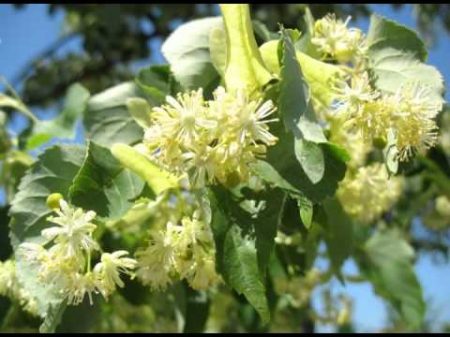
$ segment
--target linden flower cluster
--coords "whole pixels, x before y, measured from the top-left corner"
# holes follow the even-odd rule
[[[147,248],[139,249],[136,255],[138,261],[136,275],[143,283],[155,290],[163,290],[176,279],[186,279],[193,289],[204,290],[217,283],[220,279],[215,270],[215,248],[212,234],[209,224],[211,218],[209,205],[206,199],[200,200],[188,200],[192,196],[188,194],[183,197],[183,194],[171,199],[173,208],[179,210],[174,212],[164,209],[165,202],[160,202],[161,208],[155,217],[158,221],[149,232],[149,240]],[[186,202],[191,204],[183,207]]]
[[[188,173],[191,185],[195,188],[200,188],[208,184],[218,182],[228,185],[234,185],[249,178],[250,174],[249,164],[255,161],[256,157],[264,155],[266,151],[266,146],[274,145],[278,139],[269,132],[268,124],[276,119],[265,119],[275,111],[272,101],[251,100],[240,90],[235,95],[225,91],[224,87],[218,87],[213,94],[214,99],[209,101],[203,99],[202,89],[188,93],[179,93],[176,99],[170,96],[166,98],[167,104],[160,107],[154,107],[151,116],[152,124],[145,132],[144,143],[150,151],[152,157],[168,170],[179,174]]]
[[[92,235],[97,226],[91,222],[97,214],[92,211],[85,212],[80,208],[73,208],[65,200],[59,199],[59,209],[55,209],[57,216],[51,216],[46,219],[56,225],[45,229],[40,234],[52,244],[48,249],[39,244],[27,242],[20,245],[18,254],[22,254],[24,259],[33,263],[38,266],[38,280],[44,284],[54,285],[62,297],[68,299],[68,304],[77,305],[82,302],[86,294],[87,294],[92,305],[92,293],[100,293],[106,298],[115,291],[116,286],[123,287],[124,283],[120,278],[121,273],[132,275],[131,271],[137,265],[135,260],[125,256],[129,253],[122,250],[111,253],[103,253],[100,260],[91,271],[90,265],[92,252],[101,250],[98,244]]]
[[[398,155],[398,160],[405,161],[411,157],[415,151],[423,151],[435,145],[438,139],[437,125],[434,119],[442,108],[443,100],[433,95],[429,87],[418,82],[406,82],[399,88],[395,94],[382,94],[372,89],[369,83],[368,76],[366,72],[352,76],[350,85],[345,82],[338,92],[337,100],[339,106],[335,109],[336,117],[346,120],[344,126],[353,128],[361,133],[366,142],[377,138],[387,140],[388,131],[394,133]]]
[[[361,30],[354,28],[348,28],[347,25],[350,20],[349,16],[344,23],[341,19],[337,20],[334,14],[329,14],[321,19],[316,21],[315,23],[311,41],[322,53],[335,59],[341,63],[345,63],[365,54],[364,36]]]
[[[13,300],[17,300],[24,309],[31,314],[36,316],[38,313],[37,303],[27,291],[21,287],[18,281],[16,274],[16,268],[14,260],[7,260],[3,262],[0,261],[0,296],[7,296]]]
[[[385,167],[382,163],[374,163],[368,166],[360,167],[355,174],[347,174],[337,190],[337,195],[346,212],[364,224],[368,224],[378,218],[394,204],[400,195],[402,190],[402,180],[398,177],[389,177],[388,173]]]

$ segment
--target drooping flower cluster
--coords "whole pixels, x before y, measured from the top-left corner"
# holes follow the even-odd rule
[[[163,196],[157,201],[160,205],[159,211],[155,215],[156,222],[149,233],[149,241],[147,247],[139,250],[136,255],[138,261],[136,275],[144,284],[148,284],[152,289],[163,290],[176,279],[186,279],[193,289],[206,289],[218,282],[219,278],[215,270],[215,248],[211,230],[209,224],[211,218],[209,205],[206,199],[198,201],[188,193],[175,196],[170,196],[169,208],[173,208],[172,213],[167,207],[167,200],[163,202],[169,195]]]
[[[226,92],[224,88],[220,87],[215,90],[213,100],[207,101],[203,99],[202,89],[188,93],[178,94],[177,99],[167,96],[167,104],[153,109],[151,116],[152,124],[145,132],[144,143],[150,151],[152,157],[168,170],[181,174],[187,172],[193,187],[200,188],[209,183],[219,182],[228,185],[233,185],[249,178],[250,174],[249,164],[253,162],[257,157],[265,154],[267,146],[273,145],[278,139],[269,132],[268,123],[275,119],[265,119],[275,111],[272,101],[251,100],[243,92],[238,91],[236,95]]]
[[[318,50],[323,53],[326,57],[330,57],[342,63],[348,62],[364,54],[365,53],[364,38],[362,31],[356,28],[348,28],[347,25],[350,20],[349,16],[344,23],[341,19],[337,20],[334,14],[330,14],[315,22],[314,28],[311,40],[312,43],[317,46]]]
[[[37,316],[38,314],[37,304],[34,298],[22,287],[20,285],[17,278],[15,262],[10,259],[3,262],[0,261],[0,296],[6,296],[14,300],[18,301],[23,308],[28,312],[33,315]]]
[[[74,208],[61,198],[59,204],[59,209],[54,209],[57,215],[48,217],[48,221],[57,225],[43,230],[40,234],[49,241],[44,245],[28,242],[23,243],[19,246],[18,254],[22,254],[22,258],[38,266],[38,280],[44,284],[54,285],[60,296],[67,299],[69,304],[77,305],[82,302],[87,294],[92,305],[92,293],[100,293],[106,298],[115,291],[116,286],[123,287],[124,285],[120,278],[120,273],[132,275],[131,271],[135,268],[136,260],[124,256],[129,253],[125,251],[118,251],[111,253],[103,253],[100,260],[91,271],[91,257],[93,253],[101,249],[92,235],[97,226],[91,222],[97,214],[92,211],[85,212],[80,208]],[[51,247],[45,248],[48,244]]]
[[[384,165],[380,163],[373,163],[372,165],[360,167],[355,174],[347,174],[341,183],[337,192],[337,196],[341,202],[346,212],[364,224],[369,224],[380,216],[390,208],[400,195],[402,190],[402,180],[398,177],[389,177],[388,173]]]

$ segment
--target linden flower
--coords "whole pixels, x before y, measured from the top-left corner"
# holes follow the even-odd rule
[[[83,302],[86,294],[87,294],[89,299],[90,305],[93,305],[92,294],[96,294],[103,291],[98,285],[98,281],[96,279],[96,275],[90,272],[85,274],[77,273],[73,273],[70,278],[70,283],[67,288],[67,300],[69,305],[78,305]]]
[[[98,249],[98,244],[92,237],[92,232],[96,229],[96,225],[90,222],[95,218],[96,213],[92,211],[85,212],[80,208],[75,209],[68,205],[62,198],[59,203],[60,205],[60,210],[56,209],[55,211],[58,215],[57,217],[53,216],[48,217],[47,220],[58,225],[59,226],[50,227],[42,231],[42,235],[51,241],[53,238],[58,245],[57,247],[61,249],[62,253],[68,257],[80,256],[80,250],[90,251],[92,249]]]
[[[3,262],[0,261],[0,295],[4,296],[8,296],[10,299],[18,301],[23,308],[29,313],[35,316],[39,315],[38,314],[38,309],[36,300],[24,289],[21,286],[18,281],[16,273],[16,266],[14,260],[7,260]]]
[[[274,145],[278,139],[269,132],[268,124],[277,119],[266,119],[276,110],[271,101],[251,100],[241,91],[232,94],[225,91],[224,87],[218,87],[213,94],[214,100],[204,101],[200,90],[177,95],[177,100],[171,96],[167,97],[168,104],[154,109],[151,116],[152,126],[146,129],[143,142],[150,151],[152,157],[164,168],[179,174],[188,173],[190,183],[193,188],[202,188],[206,185],[217,182],[233,185],[249,178],[249,164],[255,161],[257,157],[265,155],[266,146]]]
[[[360,29],[352,28],[347,28],[347,25],[350,20],[349,16],[344,23],[341,19],[337,20],[334,14],[329,14],[321,19],[316,21],[314,27],[311,42],[317,46],[320,51],[334,58],[341,63],[346,63],[356,56],[364,54],[365,50],[363,43],[363,34]]]
[[[372,222],[378,218],[392,206],[400,196],[402,188],[402,180],[397,177],[389,177],[388,173],[384,165],[380,163],[375,163],[368,166],[359,168],[355,175],[348,174],[340,184],[337,193],[337,195],[346,212],[362,223],[367,224]]]
[[[197,128],[207,128],[216,127],[216,123],[208,119],[206,115],[207,111],[204,105],[203,93],[201,88],[196,91],[189,93],[178,94],[176,99],[171,96],[167,96],[166,100],[168,104],[161,107],[154,107],[152,117],[158,121],[158,126],[164,134],[169,134],[179,141],[188,142],[193,140],[196,135]]]
[[[216,272],[215,267],[215,258],[213,254],[205,252],[202,248],[198,248],[194,250],[194,263],[190,270],[191,271],[187,277],[189,284],[193,289],[200,290],[205,290],[215,284],[219,281],[219,277]]]
[[[101,257],[101,262],[97,264],[94,268],[94,272],[102,275],[102,279],[104,284],[104,288],[112,291],[115,290],[115,286],[124,287],[124,284],[120,277],[120,273],[127,274],[131,276],[133,275],[131,271],[136,267],[137,261],[131,258],[125,257],[124,256],[128,255],[128,252],[124,250],[120,250],[112,253],[103,253]]]
[[[412,155],[415,150],[423,151],[435,145],[438,139],[437,126],[433,119],[442,108],[443,102],[441,98],[436,98],[428,86],[423,85],[418,82],[408,82],[400,88],[392,99],[395,102],[393,116],[393,127],[396,132],[397,140],[397,146],[399,153],[399,161],[407,160]]]
[[[165,289],[172,281],[169,274],[175,262],[175,253],[174,248],[171,244],[171,237],[166,235],[165,231],[160,230],[158,231],[151,231],[149,244],[147,248],[143,250],[139,250],[136,254],[137,260],[137,268],[136,275],[143,283],[151,286],[151,288],[156,290],[161,289]]]
[[[379,93],[374,91],[371,87],[369,82],[369,78],[367,72],[364,72],[363,74],[356,76],[352,76],[350,83],[350,85],[344,80],[341,87],[334,89],[338,92],[336,97],[339,105],[337,111],[339,113],[344,113],[350,115],[359,114],[364,103],[374,101],[379,95]]]

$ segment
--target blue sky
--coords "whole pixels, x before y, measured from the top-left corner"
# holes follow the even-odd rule
[[[51,18],[47,14],[47,5],[28,5],[24,10],[16,12],[11,5],[0,4],[0,72],[8,81],[12,81],[26,63],[58,38],[63,26],[63,12],[56,12]],[[450,321],[450,264],[432,264],[430,256],[421,256],[416,266],[416,271],[424,289],[425,298],[430,298],[433,302],[432,314],[435,326],[439,326],[440,322]],[[374,294],[370,285],[366,283],[348,286],[344,288],[336,282],[334,290],[340,292],[346,292],[354,298],[354,319],[359,331],[375,331],[385,325],[387,319],[383,302]],[[450,36],[443,31],[438,32],[439,38],[436,45],[430,50],[428,63],[437,67],[444,76],[448,84],[450,80]],[[374,11],[415,29],[412,5],[410,5],[400,11],[393,11],[389,5],[371,5]],[[75,39],[59,51],[58,55],[62,55],[67,52],[80,49],[81,39]],[[11,132],[17,131],[23,124],[23,118],[19,117],[11,125]],[[345,266],[345,270],[349,273],[357,272],[353,261],[348,261]],[[353,24],[367,31],[368,20],[361,20]],[[135,64],[135,68],[146,64],[146,59]],[[39,115],[50,115],[40,111],[35,111]],[[328,327],[320,327],[320,331],[328,331]],[[445,99],[449,100],[448,85]],[[159,48],[161,41],[151,47]],[[4,91],[1,83],[0,85],[0,90]]]

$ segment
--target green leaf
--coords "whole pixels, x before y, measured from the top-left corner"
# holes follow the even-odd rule
[[[270,317],[265,288],[261,273],[258,267],[258,259],[255,240],[243,234],[243,231],[248,232],[250,223],[242,223],[242,219],[239,215],[239,210],[230,203],[229,196],[222,191],[215,189],[214,193],[210,193],[210,197],[212,210],[212,221],[211,226],[214,236],[216,247],[216,264],[218,272],[222,274],[226,283],[239,293],[244,295],[249,302],[259,314],[263,322],[267,323]],[[239,223],[236,222],[237,218],[241,218]]]
[[[426,46],[415,31],[403,25],[376,14],[372,14],[370,21],[370,25],[366,41],[370,51],[392,48],[413,55],[414,57],[423,62],[426,61],[427,55]]]
[[[6,107],[14,109],[21,112],[26,116],[32,120],[34,122],[38,121],[37,120],[36,118],[29,109],[25,106],[21,100],[13,98],[2,93],[0,93],[0,107]]]
[[[216,27],[210,30],[209,41],[210,56],[212,63],[217,71],[221,77],[224,77],[226,67],[227,59],[226,33],[223,26],[221,27]]]
[[[257,254],[255,246],[255,241],[251,239],[242,236],[242,231],[238,226],[233,224],[226,234],[224,245],[224,276],[227,283],[235,289],[238,293],[243,294],[259,314],[264,324],[268,323],[270,319],[270,315],[267,300],[265,294],[265,286],[261,280],[258,267]]]
[[[224,78],[227,90],[232,91],[242,89],[249,95],[253,95],[258,90],[268,83],[273,78],[265,66],[258,48],[253,32],[252,24],[250,16],[249,4],[220,4],[226,31],[227,60]]]
[[[444,89],[443,78],[437,69],[432,66],[421,63],[426,60],[426,50],[424,45],[415,32],[392,21],[376,15],[371,16],[371,23],[368,35],[368,47],[369,64],[375,78],[375,84],[378,89],[390,93],[395,93],[406,81],[418,81],[431,87],[436,97],[442,96]]]
[[[87,132],[86,137],[100,145],[108,147],[112,144],[118,142],[129,144],[133,144],[143,139],[143,130],[134,120],[128,111],[126,104],[128,98],[135,97],[142,97],[144,96],[135,83],[128,82],[116,86],[94,96],[88,101],[88,105],[84,117],[84,125]]]
[[[309,230],[311,228],[313,216],[313,205],[311,201],[305,197],[301,196],[297,198],[297,200],[298,206],[300,210],[300,217],[302,221],[305,228]]]
[[[67,304],[64,300],[64,302],[53,305],[50,305],[50,307],[44,320],[39,329],[40,334],[41,333],[54,333],[56,329],[56,328],[60,323],[64,312],[67,306]]]
[[[405,241],[397,230],[393,229],[375,233],[364,245],[364,257],[360,259],[360,266],[364,273],[372,283],[377,293],[389,301],[398,311],[408,324],[414,329],[419,329],[424,320],[425,310],[425,304],[420,284],[415,274],[411,261],[414,255],[412,247]]]
[[[51,147],[38,157],[37,161],[30,168],[26,176],[23,177],[19,186],[19,190],[11,204],[10,215],[12,219],[10,225],[10,231],[11,242],[14,247],[19,243],[25,241],[37,241],[41,240],[40,233],[47,225],[46,218],[51,212],[46,203],[46,199],[52,193],[60,193],[64,196],[68,196],[68,192],[73,180],[82,164],[85,156],[85,150],[80,146],[68,145]]]
[[[90,94],[88,90],[78,83],[74,83],[68,90],[65,100],[65,105],[63,110],[55,119],[48,121],[37,121],[34,127],[32,134],[28,139],[26,145],[27,150],[33,149],[54,138],[74,139],[76,122],[81,118],[87,104]]]
[[[276,145],[269,147],[264,161],[260,160],[252,165],[253,170],[263,179],[270,184],[279,187],[296,196],[303,195],[316,204],[328,196],[333,196],[340,180],[344,179],[346,168],[345,162],[348,160],[348,154],[337,146],[327,143],[319,144],[323,151],[325,168],[323,178],[315,184],[310,181],[303,168],[298,161],[294,151],[294,146],[295,140],[293,134],[284,132],[282,124],[278,123],[274,128],[279,139]]]
[[[295,53],[297,61],[299,62],[304,78],[308,85],[311,91],[311,96],[318,102],[325,106],[329,106],[334,98],[335,94],[332,89],[332,82],[337,78],[343,76],[342,70],[337,66],[320,61],[298,50]],[[267,42],[260,46],[260,52],[267,67],[273,74],[280,75],[280,64],[277,51],[279,42],[279,40]]]
[[[170,69],[168,65],[152,65],[152,66],[141,69],[136,77],[135,82],[142,91],[146,94],[146,98],[149,100],[152,105],[159,105],[165,101],[165,97],[171,92],[172,75]]]
[[[144,155],[133,148],[124,144],[114,144],[111,149],[111,152],[116,159],[125,167],[129,169],[146,181],[149,186],[155,193],[157,195],[170,188],[175,188],[179,186],[179,178],[164,170],[154,163]]]
[[[254,227],[256,235],[256,246],[259,270],[264,276],[274,247],[277,230],[281,224],[281,220],[284,208],[284,204],[287,196],[281,189],[274,189],[265,192],[258,200],[259,201],[263,200],[265,204],[265,208],[259,212],[254,222]]]
[[[291,38],[285,29],[282,33],[283,58],[280,73],[281,80],[280,85],[279,108],[285,127],[289,130],[294,133],[295,137],[299,139],[305,139],[316,143],[327,142],[322,130],[316,120],[310,101],[309,87],[305,81],[299,63],[297,62],[295,49]]]
[[[124,170],[120,164],[111,153],[109,149],[103,147],[98,145],[93,142],[89,142],[87,149],[87,155],[69,190],[69,198],[72,203],[84,209],[94,210],[100,216],[107,217],[110,219],[117,219],[127,212],[133,205],[132,201],[142,192],[144,185],[144,181],[128,170]]]
[[[150,113],[151,115],[151,110],[150,106],[146,100],[138,97],[134,97],[126,99],[126,105],[129,112],[137,124],[144,128],[148,128],[151,124]]]
[[[223,20],[219,17],[211,17],[191,21],[180,26],[168,37],[162,46],[162,53],[168,61],[175,77],[186,90],[196,89],[201,87],[206,91],[212,91],[219,82],[219,76],[212,63],[209,50],[209,43],[210,31],[215,28],[223,27]]]
[[[326,220],[322,219],[321,224],[325,229],[325,240],[327,247],[327,252],[331,262],[332,267],[335,273],[340,277],[340,268],[345,261],[351,254],[353,250],[353,224],[351,219],[347,215],[338,201],[334,198],[332,199],[328,199],[323,202],[323,206],[326,216]]]
[[[187,286],[186,289],[186,301],[185,318],[185,322],[183,330],[183,333],[196,333],[203,332],[205,328],[208,317],[210,305],[210,301],[206,292],[204,291],[196,291]]]
[[[325,170],[324,155],[321,148],[318,144],[302,139],[296,141],[294,145],[296,158],[302,166],[304,170],[310,181],[314,184],[318,182],[322,179]]]

